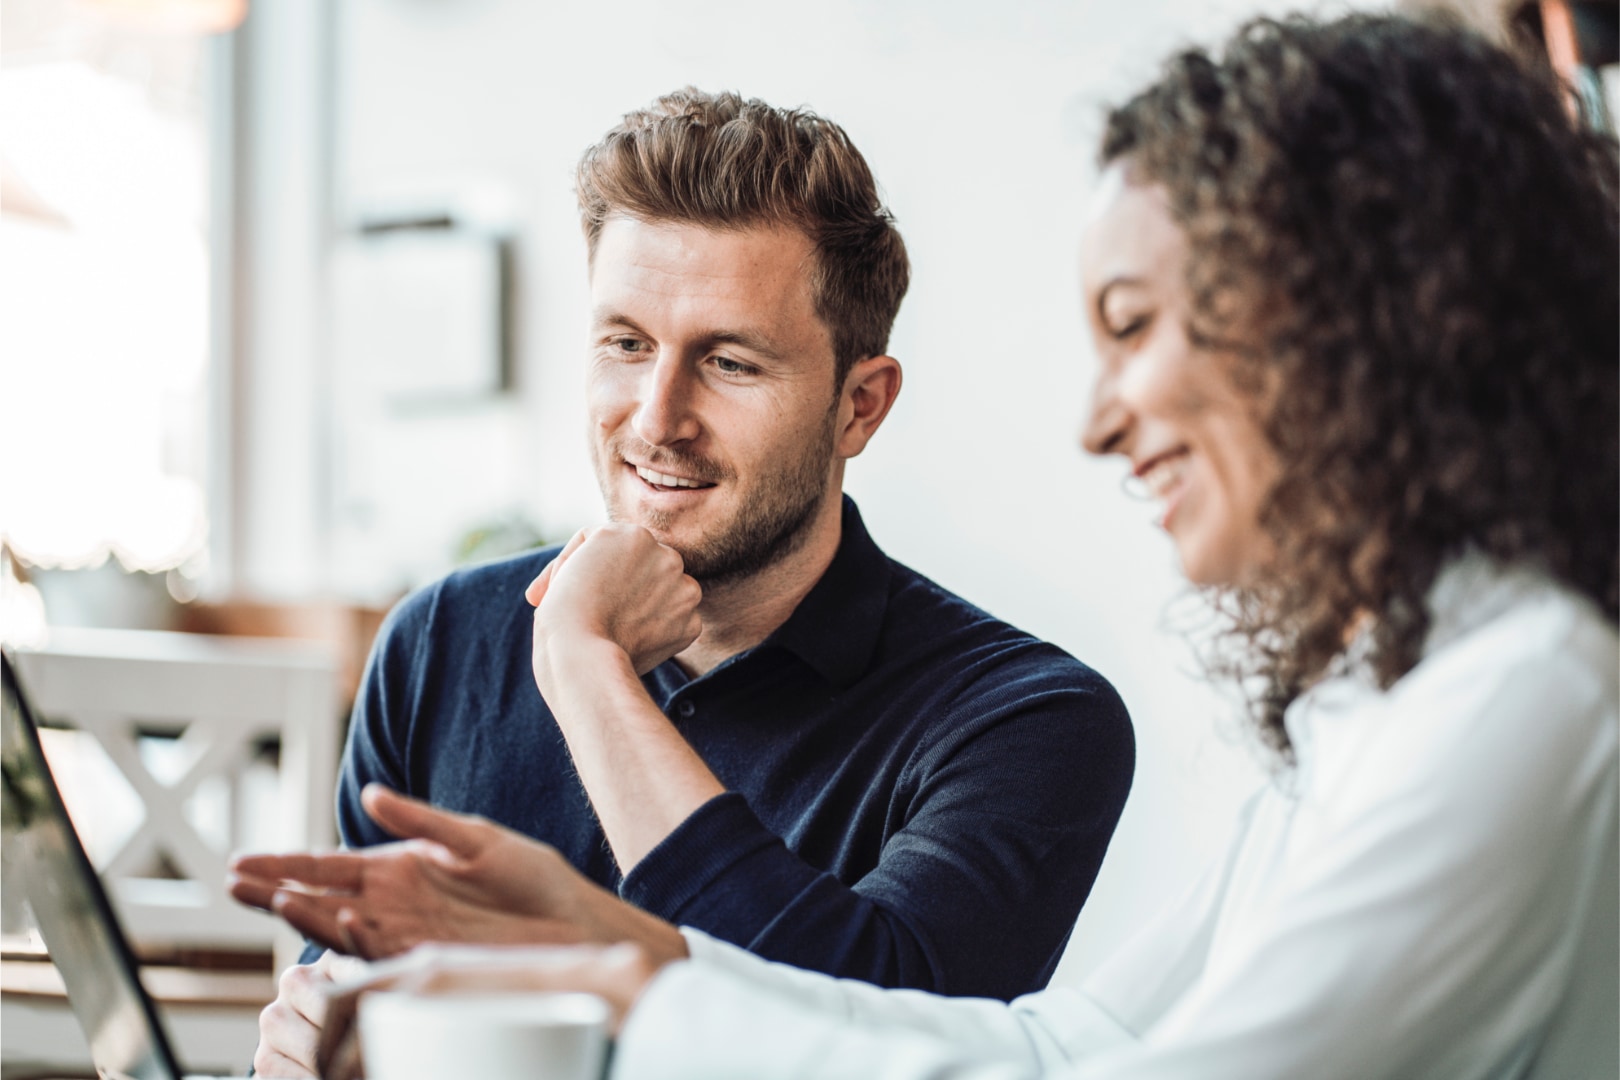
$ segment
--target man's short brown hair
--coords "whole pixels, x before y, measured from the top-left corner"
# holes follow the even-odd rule
[[[615,213],[650,222],[672,221],[719,229],[785,225],[801,229],[813,243],[818,258],[811,283],[816,312],[831,333],[838,387],[856,361],[885,352],[890,330],[909,283],[909,266],[904,244],[880,198],[868,164],[839,126],[805,109],[781,109],[731,93],[708,94],[688,86],[631,113],[583,156],[576,171],[576,188],[584,232],[593,259],[603,224]]]

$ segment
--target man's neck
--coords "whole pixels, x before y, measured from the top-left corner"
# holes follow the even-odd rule
[[[804,540],[792,553],[746,579],[706,589],[699,611],[704,626],[698,639],[673,659],[694,679],[735,655],[757,645],[783,624],[826,572],[838,550],[842,533],[842,496],[836,489],[817,511],[816,517],[807,528]]]

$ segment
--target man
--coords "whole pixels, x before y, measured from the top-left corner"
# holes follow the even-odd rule
[[[238,897],[276,909],[319,940],[365,955],[386,955],[422,940],[639,941],[655,951],[686,955],[676,923],[792,964],[887,985],[1009,998],[1047,982],[1096,873],[1129,788],[1134,752],[1127,714],[1106,682],[1069,656],[990,617],[880,553],[841,490],[844,466],[876,433],[901,387],[900,364],[883,350],[909,278],[905,251],[862,157],[839,127],[811,114],[687,89],[632,115],[583,156],[576,181],[590,257],[592,320],[588,397],[593,459],[612,524],[552,550],[456,573],[405,600],[383,627],[357,704],[340,784],[339,816],[346,845],[364,849],[393,835],[434,839],[322,857],[259,857],[239,863]],[[261,1022],[261,1072],[311,1070],[324,969],[296,968]],[[365,784],[373,782],[506,827],[452,817]],[[275,889],[293,878],[327,895]]]

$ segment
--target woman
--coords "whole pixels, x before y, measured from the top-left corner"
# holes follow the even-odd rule
[[[1161,79],[1108,118],[1102,186],[1084,244],[1086,307],[1102,364],[1083,441],[1091,453],[1122,455],[1162,512],[1189,579],[1211,591],[1233,620],[1217,667],[1252,691],[1256,721],[1279,764],[1275,780],[1246,807],[1225,859],[1086,984],[1000,1003],[891,992],[783,968],[691,933],[692,961],[661,966],[632,950],[417,955],[391,983],[430,988],[494,985],[595,989],[623,1016],[615,1076],[706,1076],[1441,1077],[1616,1076],[1617,550],[1617,188],[1614,149],[1571,123],[1557,89],[1473,35],[1387,17],[1355,16],[1331,22],[1257,20],[1240,30],[1218,59],[1196,50],[1172,58]]]

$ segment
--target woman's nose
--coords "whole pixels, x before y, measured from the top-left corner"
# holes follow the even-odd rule
[[[1081,430],[1081,445],[1088,452],[1095,455],[1105,455],[1123,451],[1123,444],[1129,429],[1130,412],[1118,398],[1114,376],[1104,373],[1099,375],[1093,387],[1088,413]]]

